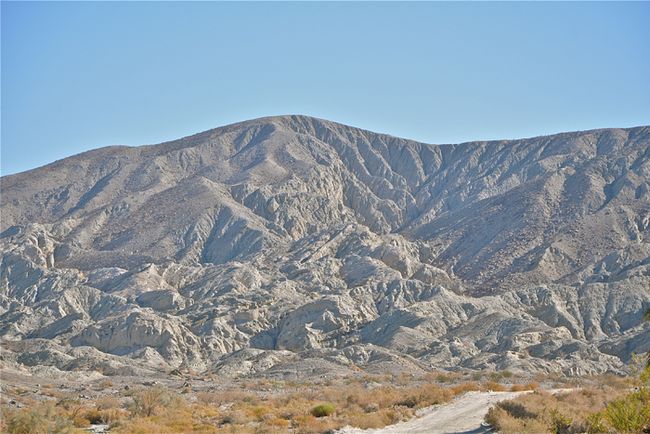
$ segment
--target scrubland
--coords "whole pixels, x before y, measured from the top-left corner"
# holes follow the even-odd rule
[[[521,395],[514,399],[503,401],[490,409],[485,419],[497,431],[505,434],[512,433],[535,433],[548,432],[561,434],[566,433],[650,433],[650,364],[635,375],[625,378],[610,376],[600,376],[590,384],[561,393],[552,394],[542,390],[537,390],[532,393]]]
[[[469,372],[463,373],[433,372],[417,377],[409,375],[361,375],[357,377],[299,382],[264,379],[248,379],[220,384],[217,378],[176,387],[161,384],[124,386],[117,387],[108,379],[94,385],[100,394],[93,398],[59,390],[52,384],[41,385],[38,395],[30,394],[16,386],[5,386],[0,431],[13,434],[32,433],[64,433],[87,432],[90,427],[112,433],[328,433],[343,427],[377,428],[413,418],[418,409],[447,402],[469,391],[529,391],[512,400],[504,401],[489,410],[485,420],[496,430],[505,433],[650,432],[650,368],[628,377],[606,375],[578,378],[568,378],[556,375],[517,376],[507,371],[492,373]]]
[[[60,393],[50,385],[44,385],[38,397],[21,398],[21,388],[7,388],[13,398],[14,406],[2,405],[2,433],[62,433],[85,432],[92,425],[107,425],[110,433],[281,433],[290,431],[297,433],[326,433],[348,425],[363,428],[377,428],[412,418],[418,409],[438,404],[443,404],[468,391],[487,390],[519,390],[538,389],[539,383],[518,381],[509,373],[445,373],[433,372],[417,378],[407,375],[363,376],[318,382],[298,382],[263,380],[248,380],[235,383],[226,388],[195,390],[190,387],[178,389],[158,385],[117,390],[109,387],[110,382],[104,382],[107,394],[95,399],[84,399],[72,394]]]

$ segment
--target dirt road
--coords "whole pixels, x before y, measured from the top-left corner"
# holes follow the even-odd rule
[[[380,429],[364,430],[353,428],[345,428],[338,432],[341,434],[432,434],[455,433],[474,434],[490,432],[490,428],[481,426],[484,417],[490,407],[500,401],[513,398],[525,392],[469,392],[459,397],[448,404],[431,407],[422,410],[419,417],[408,421],[385,427]]]

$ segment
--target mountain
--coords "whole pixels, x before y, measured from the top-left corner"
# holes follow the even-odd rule
[[[650,306],[650,127],[605,129],[525,139],[442,145],[429,145],[304,116],[283,116],[251,120],[153,146],[102,148],[67,158],[37,169],[1,178],[0,269],[0,327],[4,365],[53,370],[95,370],[107,374],[155,374],[181,368],[224,375],[308,376],[357,371],[377,372],[436,369],[504,369],[578,374],[623,371],[633,352],[650,351],[650,328],[641,319]]]

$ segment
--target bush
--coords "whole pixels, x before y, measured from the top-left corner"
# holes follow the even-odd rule
[[[533,419],[537,417],[536,413],[530,411],[522,404],[512,400],[508,400],[500,402],[496,405],[504,410],[514,418],[522,419],[526,418],[529,419]]]
[[[551,419],[549,426],[550,433],[559,434],[569,434],[571,431],[572,420],[568,417],[562,414],[556,409],[552,409],[550,413]]]
[[[370,404],[365,405],[363,409],[365,413],[371,413],[379,411],[380,408],[378,404],[374,403],[370,403]]]
[[[47,432],[47,428],[43,419],[42,416],[35,411],[19,411],[9,417],[7,429],[10,434],[25,434]]]
[[[589,434],[604,433],[608,431],[604,423],[603,417],[601,413],[593,413],[586,418],[586,424],[585,431]]]
[[[271,408],[270,408],[266,406],[257,406],[250,409],[250,412],[254,418],[258,421],[263,421],[268,414],[269,416],[272,412]]]
[[[96,409],[101,410],[116,409],[121,408],[121,402],[118,398],[111,396],[100,397],[96,402]]]
[[[403,406],[410,408],[412,408],[416,407],[418,403],[418,399],[414,396],[410,396],[398,402],[397,401],[396,405]]]
[[[623,432],[641,432],[646,428],[650,427],[650,392],[646,389],[641,389],[640,391],[634,392],[622,398],[612,401],[607,407],[604,412],[604,417],[615,430]]]
[[[133,404],[132,411],[135,415],[148,417],[152,416],[162,407],[169,407],[174,400],[174,397],[164,389],[160,387],[155,387],[153,388],[145,389],[138,392],[133,395]]]
[[[326,417],[332,415],[335,411],[335,407],[334,405],[329,403],[324,403],[326,404],[321,404],[314,407],[312,409],[310,413],[315,417],[319,418],[322,417]]]
[[[494,381],[489,381],[485,383],[485,388],[489,391],[501,392],[507,390],[507,388],[499,383],[498,383]]]
[[[90,409],[89,409],[84,413],[83,418],[87,420],[90,424],[100,424],[104,422],[103,417],[101,413],[98,409],[94,408]]]
[[[290,427],[291,423],[287,420],[282,418],[275,418],[273,419],[272,419],[267,422],[270,426],[278,428],[282,428],[286,429]]]
[[[499,431],[503,430],[503,421],[508,415],[504,409],[499,406],[492,406],[488,411],[485,417],[485,422],[491,426],[495,431]]]
[[[74,428],[71,421],[64,418],[57,414],[55,407],[49,404],[42,404],[30,409],[22,409],[6,415],[7,431],[10,434],[44,434],[52,432],[61,433],[73,432]]]
[[[535,382],[529,382],[531,383],[521,384],[514,384],[510,387],[510,391],[515,392],[532,390],[536,390],[540,388],[540,387],[539,383]]]
[[[497,404],[489,410],[486,420],[495,430],[504,434],[527,432],[535,433],[539,432],[568,433],[625,432],[626,430],[615,429],[608,425],[604,412],[608,400],[615,399],[619,391],[608,389],[593,388],[577,390],[562,394],[550,394],[543,391],[535,391]]]
[[[462,383],[452,387],[451,390],[454,395],[459,395],[467,392],[480,390],[480,386],[475,382],[466,382]]]

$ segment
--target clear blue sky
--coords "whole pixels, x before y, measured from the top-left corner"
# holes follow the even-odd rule
[[[114,144],[134,145],[156,143],[246,119],[275,114],[305,114],[430,143],[445,143],[484,139],[513,138],[599,127],[623,127],[650,124],[650,3],[110,3],[10,3],[2,1],[2,174],[7,174],[32,168],[88,149]]]

